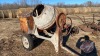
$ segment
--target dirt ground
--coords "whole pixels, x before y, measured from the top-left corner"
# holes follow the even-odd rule
[[[31,51],[28,51],[23,48],[21,40],[22,34],[20,30],[20,26],[19,21],[17,18],[10,19],[8,18],[9,19],[4,19],[0,20],[0,56],[57,56],[59,55],[55,52],[54,47],[52,43],[46,40],[45,40],[37,47]],[[76,43],[80,37],[84,37],[84,35],[88,35],[90,38],[95,44],[95,46],[97,50],[97,55],[99,56],[100,54],[100,35],[98,36],[94,36],[93,34],[84,32],[82,31],[81,30],[79,34],[74,36],[70,36],[67,42],[66,43],[69,47],[80,53],[81,53],[80,48],[79,50],[76,46]],[[68,52],[64,50],[60,50],[60,52],[59,56],[79,56],[77,55],[73,55]],[[79,19],[78,21],[76,17],[76,20],[75,17],[71,17],[75,20],[72,21],[76,21],[72,24],[76,23],[75,24],[77,25],[81,23],[81,22]],[[99,18],[96,18],[96,20],[100,20]],[[88,14],[88,16],[92,16],[90,15]],[[69,16],[71,16],[70,14]],[[86,14],[85,16],[87,16]]]

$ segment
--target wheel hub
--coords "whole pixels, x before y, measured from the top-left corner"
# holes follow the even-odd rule
[[[22,42],[25,48],[29,48],[29,42],[27,38],[25,37],[23,37],[22,40]]]

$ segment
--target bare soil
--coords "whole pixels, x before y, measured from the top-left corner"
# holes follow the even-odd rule
[[[31,51],[28,51],[24,49],[21,41],[22,33],[20,30],[20,27],[19,20],[16,18],[11,19],[7,18],[9,19],[4,19],[0,20],[0,56],[57,56],[59,55],[55,52],[54,47],[52,43],[46,40],[43,41],[42,44],[41,44],[37,47]],[[100,54],[100,35],[98,36],[94,36],[93,34],[84,32],[83,31],[79,31],[81,32],[77,35],[69,37],[68,41],[66,43],[69,47],[80,53],[81,53],[81,50],[76,47],[76,43],[80,37],[84,37],[84,35],[88,35],[90,38],[95,44],[97,51],[97,55],[99,56]],[[64,50],[60,50],[59,56],[79,56],[77,55],[73,55],[70,53]],[[73,22],[77,24],[76,25],[80,24],[81,23],[82,23],[79,19],[78,21],[76,17],[75,17],[73,18],[75,22]],[[96,19],[99,20],[99,18]],[[76,23],[78,22],[80,22],[80,23]],[[71,16],[73,15],[68,15]],[[99,31],[98,33],[100,33]]]

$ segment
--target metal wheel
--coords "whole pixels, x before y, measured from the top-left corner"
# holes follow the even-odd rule
[[[62,30],[64,26],[65,23],[66,25],[66,15],[62,13],[58,16],[58,25]]]
[[[72,21],[70,17],[67,17],[66,19],[66,15],[64,13],[60,13],[57,19],[57,22],[58,26],[62,31],[63,35],[68,35],[70,33],[72,25]]]

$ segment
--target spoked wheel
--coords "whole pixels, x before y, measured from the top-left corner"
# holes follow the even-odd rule
[[[64,27],[66,30],[67,34],[65,35],[69,35],[71,33],[72,27],[72,19],[69,17],[67,17],[66,20],[66,25]]]
[[[67,17],[66,19],[66,15],[63,13],[59,14],[59,15],[57,19],[57,22],[58,26],[62,31],[63,35],[68,35],[70,33],[72,25],[72,21],[71,18]]]
[[[65,40],[64,38],[65,36],[69,36],[69,35],[71,31],[72,26],[72,22],[71,18],[67,17],[66,16],[64,13],[60,13],[57,19],[56,25],[57,23],[57,25],[60,29],[62,33],[62,36],[60,38],[60,44],[61,46],[65,45],[66,38]]]
[[[57,21],[59,29],[60,27],[61,29],[62,31],[63,29],[64,24],[66,24],[66,15],[62,13],[58,16],[58,21]]]
[[[23,47],[27,50],[31,51],[34,47],[34,38],[36,37],[29,34],[26,34],[28,35],[24,35],[22,38],[22,41]]]

